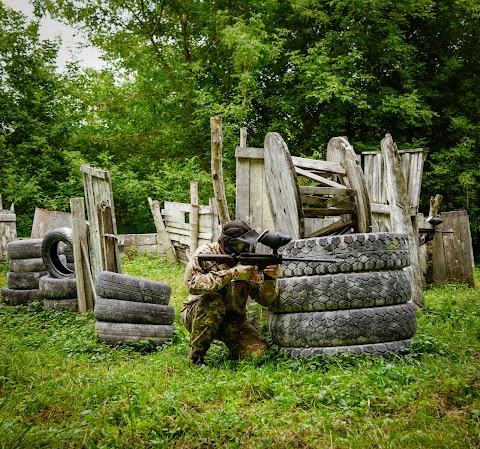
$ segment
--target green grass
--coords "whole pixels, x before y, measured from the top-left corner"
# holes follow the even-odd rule
[[[231,362],[222,344],[215,344],[208,354],[206,367],[193,366],[187,362],[188,335],[176,317],[175,342],[160,349],[144,343],[133,346],[110,347],[95,342],[93,316],[69,312],[51,312],[38,303],[16,308],[0,307],[0,448],[332,448],[337,449],[356,448],[480,448],[480,290],[457,285],[426,289],[425,295],[427,310],[419,315],[417,339],[406,355],[387,360],[368,356],[292,360],[278,355],[273,350],[261,360]],[[123,271],[128,274],[169,283],[172,287],[172,303],[178,313],[186,294],[182,280],[184,268],[161,258],[130,254],[122,257]],[[0,285],[5,285],[6,265],[0,273]]]

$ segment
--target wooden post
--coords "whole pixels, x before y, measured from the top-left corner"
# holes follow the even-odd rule
[[[426,268],[424,278],[425,276],[425,283],[429,284],[433,283],[433,266],[434,240],[442,239],[442,235],[439,233],[435,233],[433,239],[426,243]],[[430,200],[429,217],[436,217],[439,215],[439,211],[440,205],[444,197],[438,193],[435,197],[431,197]],[[435,228],[432,224],[426,224],[431,228]]]
[[[246,148],[247,146],[247,128],[243,127],[240,130],[240,148]]]
[[[411,259],[411,265],[407,269],[410,275],[412,290],[412,300],[418,307],[425,308],[424,304],[422,284],[418,252],[418,238],[414,231],[410,214],[410,209],[404,175],[403,176],[401,158],[390,134],[386,134],[385,138],[381,142],[381,148],[385,163],[387,190],[387,195],[390,207],[390,212],[391,232],[406,234],[408,237]]]
[[[70,204],[72,216],[73,244],[76,282],[77,290],[78,305],[80,313],[85,313],[89,310],[93,309],[95,297],[95,292],[88,252],[88,241],[87,226],[85,218],[85,209],[84,198],[70,198]]]
[[[149,196],[148,200],[158,235],[163,246],[163,249],[168,259],[174,262],[177,262],[177,258],[176,253],[170,238],[166,229],[160,209],[160,205],[158,201],[153,201]]]
[[[190,186],[191,203],[190,205],[191,209],[190,216],[190,255],[193,255],[198,246],[199,228],[199,211],[198,188],[198,183],[194,181],[191,181]]]
[[[221,224],[222,227],[226,225],[230,220],[227,204],[223,180],[222,161],[223,141],[221,121],[222,119],[220,115],[210,117],[211,133],[211,169],[214,193]]]

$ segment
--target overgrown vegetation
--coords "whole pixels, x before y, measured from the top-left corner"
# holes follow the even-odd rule
[[[386,360],[367,356],[292,360],[279,356],[273,349],[264,359],[241,362],[229,361],[224,347],[219,343],[208,353],[208,367],[193,367],[187,360],[188,337],[177,317],[175,342],[163,348],[153,347],[146,342],[133,346],[109,347],[95,342],[93,316],[69,312],[54,312],[44,309],[40,303],[14,308],[0,307],[0,448],[155,448],[356,448],[478,448],[480,417],[480,289],[456,285],[429,288],[426,292],[427,311],[419,313],[418,331],[413,345],[405,355]],[[172,303],[177,311],[186,294],[182,282],[183,268],[164,259],[132,254],[122,258],[123,270],[128,274],[171,283],[173,292]],[[0,281],[4,286],[6,266]]]

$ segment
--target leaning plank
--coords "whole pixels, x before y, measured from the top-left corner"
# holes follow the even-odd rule
[[[412,300],[418,307],[425,308],[424,303],[420,268],[418,245],[418,238],[416,238],[409,212],[409,204],[405,181],[402,169],[401,157],[398,152],[393,140],[390,134],[386,134],[385,138],[381,142],[381,148],[384,158],[386,174],[387,188],[387,194],[390,206],[390,212],[391,232],[396,232],[408,235],[409,246],[411,255],[411,265],[407,269],[410,275],[412,290]]]
[[[160,209],[160,205],[159,202],[149,197],[148,200],[149,204],[154,220],[155,226],[161,242],[163,246],[166,257],[170,260],[176,262],[177,258],[175,251],[165,226]]]
[[[295,167],[295,171],[297,175],[300,175],[316,181],[321,184],[332,187],[338,188],[340,189],[345,188],[347,187],[343,185],[326,178],[323,177],[312,173],[306,170],[300,169],[302,168]]]
[[[77,293],[79,312],[84,313],[93,308],[95,296],[95,292],[89,260],[87,241],[87,228],[85,216],[85,210],[84,197],[70,199],[70,204],[72,215],[73,247]]]
[[[315,170],[329,172],[339,174],[345,174],[345,171],[341,164],[334,162],[330,162],[292,156],[292,160],[295,166],[301,168],[309,170]]]
[[[348,230],[354,226],[354,221],[349,221],[345,222],[342,220],[333,223],[306,236],[306,238],[310,238],[323,236],[343,234]]]
[[[364,179],[363,173],[355,160],[351,159],[345,159],[345,168],[351,186],[356,192],[355,198],[356,206],[356,232],[363,233],[367,233],[371,232],[372,219],[371,216],[370,202]]]
[[[341,193],[347,195],[351,195],[355,194],[353,189],[349,189],[344,186],[342,188],[326,187],[304,186],[299,186],[301,195],[336,195]]]

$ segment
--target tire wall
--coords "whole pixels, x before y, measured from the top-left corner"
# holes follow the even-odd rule
[[[344,352],[357,354],[366,352],[378,355],[386,355],[404,348],[409,345],[416,330],[416,313],[414,305],[409,302],[411,295],[410,279],[405,268],[411,263],[407,237],[401,234],[387,233],[370,233],[329,236],[293,241],[283,247],[280,252],[284,257],[309,258],[330,258],[339,260],[331,263],[321,263],[301,261],[283,262],[278,283],[280,296],[272,306],[269,326],[272,339],[280,347],[280,351],[292,356],[335,355]]]
[[[9,270],[7,273],[7,285],[1,289],[1,297],[3,302],[9,306],[15,306],[26,305],[32,302],[42,300],[39,285],[40,278],[47,274],[46,269],[41,256],[41,251],[43,239],[23,239],[9,242],[7,246],[7,257],[9,265]]]
[[[173,339],[174,325],[174,308],[169,305],[171,293],[171,287],[167,284],[134,277],[122,274],[104,271],[99,274],[96,285],[97,298],[94,309],[94,315],[96,319],[95,330],[98,340],[106,344],[131,343],[143,340],[148,340],[158,345],[166,343]]]

